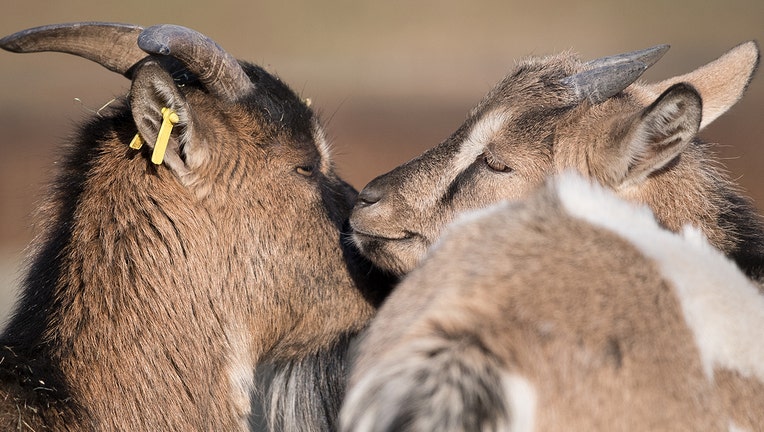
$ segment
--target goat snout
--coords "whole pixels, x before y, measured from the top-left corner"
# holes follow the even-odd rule
[[[384,191],[380,188],[376,186],[375,188],[373,184],[369,184],[360,192],[357,198],[356,205],[359,206],[369,206],[378,203],[384,196]]]

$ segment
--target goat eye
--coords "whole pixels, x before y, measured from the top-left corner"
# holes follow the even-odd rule
[[[305,165],[303,166],[299,166],[295,169],[298,174],[308,177],[312,175],[315,168],[311,165]]]
[[[483,156],[483,159],[486,165],[493,171],[503,173],[511,172],[513,169],[489,153],[485,153]]]

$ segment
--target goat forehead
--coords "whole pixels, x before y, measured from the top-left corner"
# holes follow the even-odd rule
[[[563,90],[560,80],[581,70],[582,66],[580,61],[570,53],[564,53],[559,55],[543,57],[530,57],[523,60],[496,85],[486,96],[475,110],[483,110],[487,106],[499,104],[517,106],[538,106],[546,104],[559,104],[561,100],[567,99],[567,95]]]
[[[256,90],[249,95],[244,103],[249,110],[260,113],[261,121],[270,125],[278,131],[289,131],[292,135],[312,137],[315,117],[312,111],[297,94],[285,83],[276,76],[271,74],[261,67],[243,62],[241,64],[254,85]]]
[[[469,160],[469,164],[486,149],[485,148],[497,139],[502,133],[506,126],[513,119],[515,112],[509,107],[499,107],[495,109],[488,111],[477,119],[473,124],[465,138],[460,145],[457,160],[464,159],[464,161],[456,164],[461,166]]]
[[[499,134],[508,129],[518,131],[535,130],[546,124],[571,107],[566,94],[558,81],[581,68],[580,63],[570,52],[557,55],[545,57],[531,57],[524,60],[486,95],[483,99],[471,112],[467,124],[466,133],[456,133],[457,137],[462,136],[457,158],[457,166],[464,166],[467,161],[480,155],[487,145],[498,138]]]
[[[486,124],[492,123],[495,118],[503,113],[503,125],[495,131],[501,131],[505,140],[521,143],[537,142],[549,135],[557,123],[564,120],[564,115],[576,105],[568,92],[560,83],[560,79],[566,76],[575,67],[568,65],[562,66],[556,64],[552,66],[542,64],[520,66],[516,72],[510,74],[492,90],[470,114],[471,118],[477,119],[472,131],[484,129]]]
[[[420,190],[424,188],[428,191],[425,198],[417,195],[417,199],[413,204],[428,207],[434,203],[439,202],[446,193],[453,182],[461,173],[468,169],[493,141],[500,135],[503,128],[512,116],[512,111],[503,109],[499,109],[485,113],[478,118],[474,118],[466,124],[450,138],[440,145],[416,159],[402,171],[393,171],[393,175],[406,184],[405,189]]]

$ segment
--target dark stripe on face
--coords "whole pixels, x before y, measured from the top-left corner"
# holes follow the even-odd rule
[[[461,172],[455,177],[439,200],[439,206],[442,208],[447,208],[453,206],[453,202],[455,198],[464,188],[464,184],[470,184],[478,174],[479,168],[478,162],[476,161]]]

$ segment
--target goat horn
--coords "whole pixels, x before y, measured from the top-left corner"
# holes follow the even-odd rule
[[[252,90],[254,86],[236,59],[225,51],[211,39],[198,32],[182,26],[165,24],[150,27],[144,30],[138,38],[138,46],[149,54],[169,55],[181,61],[199,80],[209,91],[230,101],[235,101]]]
[[[631,61],[636,61],[644,63],[648,68],[655,64],[669,49],[671,45],[663,44],[649,48],[600,58],[592,60],[583,65],[588,69],[593,69],[606,66],[611,66]]]
[[[561,83],[572,90],[576,96],[578,101],[588,100],[591,104],[598,104],[608,99],[621,91],[637,80],[648,67],[645,63],[638,61],[626,61],[619,64],[604,66],[578,73],[567,77],[561,80]]]
[[[19,53],[27,53],[49,51],[73,54],[93,61],[112,71],[130,77],[130,68],[145,57],[146,53],[140,50],[136,43],[142,27],[124,24],[96,22],[83,22],[51,25],[32,28],[18,32],[0,39],[0,47],[8,51]]]

